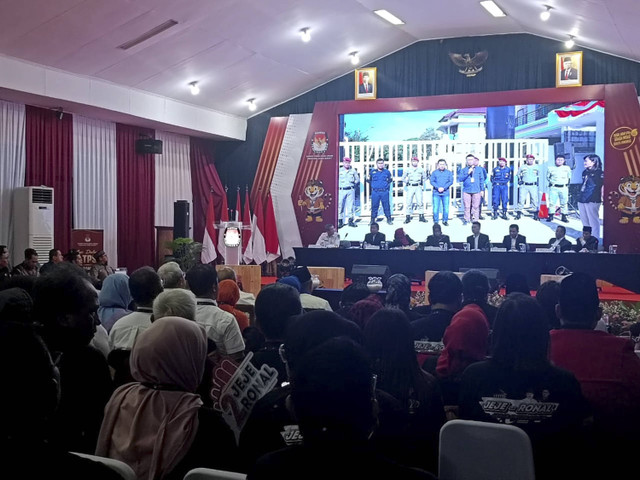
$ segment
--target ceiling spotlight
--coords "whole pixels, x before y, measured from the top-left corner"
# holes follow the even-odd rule
[[[574,36],[570,35],[569,34],[569,38],[566,42],[565,40],[565,44],[564,44],[566,48],[573,48],[575,45]]]
[[[546,10],[540,13],[540,18],[541,20],[546,22],[550,17],[551,15],[550,10],[553,8],[550,6],[545,6]]]
[[[198,95],[200,91],[200,89],[198,86],[198,82],[194,81],[194,82],[189,83],[190,90],[192,95]]]
[[[310,41],[311,39],[310,28],[306,27],[304,28],[303,28],[299,31],[302,41],[306,43]]]
[[[253,112],[254,111],[256,111],[257,107],[256,103],[255,102],[255,98],[250,98],[252,99],[247,100],[249,110]]]
[[[357,51],[356,51],[349,53],[350,60],[353,65],[357,65],[360,61],[360,59]]]

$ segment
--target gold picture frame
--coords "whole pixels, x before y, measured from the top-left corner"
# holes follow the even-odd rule
[[[556,54],[556,87],[577,87],[582,86],[583,81],[582,77],[583,71],[583,51],[574,51],[572,52],[564,52]]]
[[[355,100],[373,100],[377,98],[377,67],[366,67],[368,68],[355,69]]]

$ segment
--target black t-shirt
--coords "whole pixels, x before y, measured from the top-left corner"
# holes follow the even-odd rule
[[[263,347],[254,354],[250,362],[258,369],[265,364],[275,369],[278,374],[278,380],[276,386],[277,389],[282,383],[287,381],[287,375],[285,366],[279,354],[279,348],[283,341],[267,341]]]
[[[365,447],[346,445],[334,445],[322,448],[318,447],[314,448],[302,446],[286,448],[263,456],[250,471],[247,480],[278,479],[315,479],[352,480],[357,479],[378,480],[398,479],[409,480],[435,480],[434,476],[428,472],[403,466],[392,461]]]
[[[501,423],[520,427],[528,434],[532,442],[538,479],[551,478],[558,465],[571,463],[571,459],[578,460],[584,453],[581,443],[583,439],[583,423],[590,413],[590,407],[581,392],[580,386],[574,375],[569,372],[550,365],[542,369],[525,373],[506,369],[489,360],[470,365],[463,373],[460,385],[459,404],[460,418],[474,420]]]
[[[411,324],[414,340],[423,340],[433,342],[441,342],[446,329],[450,324],[454,314],[452,311],[443,309],[435,309],[427,316],[412,322]]]

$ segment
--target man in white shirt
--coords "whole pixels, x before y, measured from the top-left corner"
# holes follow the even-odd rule
[[[109,336],[109,345],[111,350],[131,350],[138,335],[145,330],[151,325],[151,320],[153,301],[163,290],[162,284],[159,276],[151,267],[147,266],[138,269],[133,272],[129,279],[129,289],[132,297],[136,305],[136,311],[118,319],[111,329]]]
[[[566,233],[566,229],[564,226],[558,225],[555,232],[555,238],[551,238],[549,242],[549,249],[558,252],[564,252],[572,249],[573,246],[571,242],[565,238]]]
[[[218,307],[215,300],[217,296],[218,276],[214,266],[206,264],[200,264],[191,268],[187,273],[186,278],[189,288],[196,296],[197,305],[196,312],[196,322],[204,327],[208,337],[216,344],[217,350],[221,355],[228,356],[235,360],[240,361],[244,356],[245,346],[240,329],[233,315],[224,311]]]
[[[335,231],[335,226],[332,224],[327,224],[325,227],[325,231],[319,237],[316,243],[316,245],[326,248],[338,248],[340,245],[340,236]]]
[[[300,282],[302,290],[301,289],[300,299],[302,307],[305,311],[314,310],[324,310],[333,311],[328,301],[319,297],[312,295],[313,287],[313,283],[311,275],[307,267],[305,265],[300,267],[296,267],[292,272],[292,276],[295,276]]]
[[[240,289],[240,297],[236,305],[255,305],[255,298],[254,294],[248,292],[244,292],[241,287],[240,283],[238,283],[236,272],[230,267],[224,266],[217,270],[218,277],[218,281],[220,282],[226,279],[231,279],[237,284]]]

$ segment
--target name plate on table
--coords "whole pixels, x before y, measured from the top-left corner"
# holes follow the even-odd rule
[[[536,248],[535,251],[535,253],[553,253],[554,251],[553,249],[547,248]]]
[[[489,251],[494,252],[506,252],[507,250],[506,248],[502,247],[494,247]]]
[[[427,246],[429,247],[424,247],[424,251],[440,251],[443,250],[439,247],[433,246]]]
[[[368,245],[364,247],[364,249],[369,250],[380,250],[381,248],[380,246],[372,245]]]

